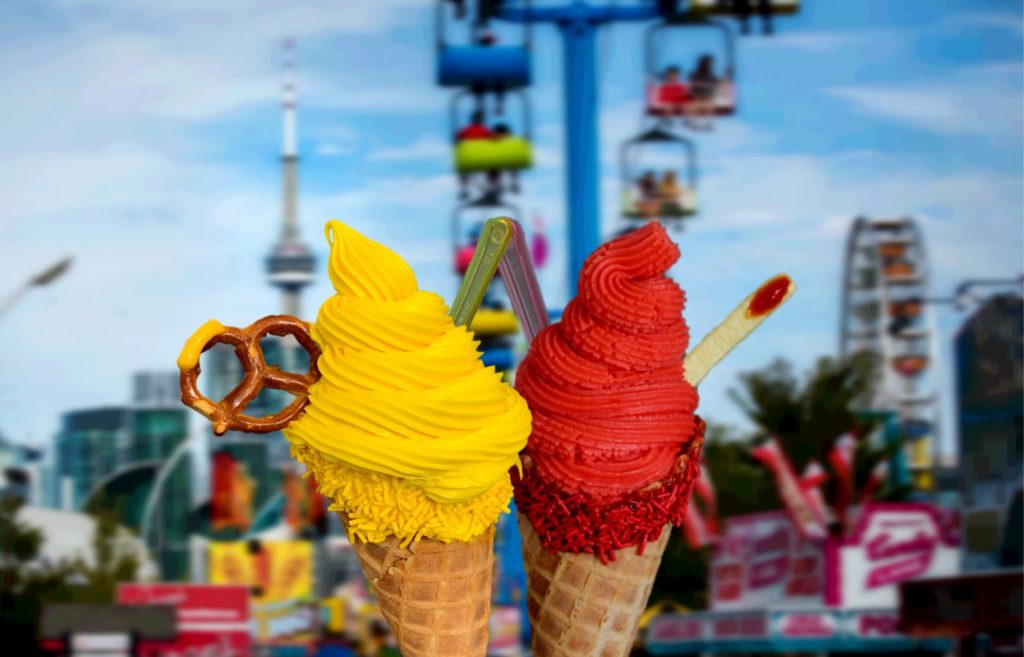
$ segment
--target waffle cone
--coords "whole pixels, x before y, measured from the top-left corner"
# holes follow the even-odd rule
[[[482,657],[486,656],[492,587],[494,527],[472,542],[447,544],[424,538],[403,547],[394,535],[379,543],[354,542],[352,546],[367,578],[374,588],[379,609],[395,634],[403,657]],[[340,514],[344,524],[347,520],[344,514]]]
[[[615,551],[615,560],[605,564],[592,554],[552,553],[544,548],[528,519],[519,513],[519,521],[527,580],[527,605],[533,632],[534,657],[628,657],[633,646],[640,619],[646,607],[656,573],[668,542],[671,526],[666,526],[657,540],[646,544],[643,555],[638,555],[636,545]]]

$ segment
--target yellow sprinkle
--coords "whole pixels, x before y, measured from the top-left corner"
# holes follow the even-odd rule
[[[404,545],[424,537],[447,543],[472,541],[492,526],[500,514],[508,512],[512,488],[507,474],[481,496],[468,502],[446,503],[433,500],[421,489],[396,477],[355,470],[304,445],[293,444],[292,455],[308,467],[316,477],[320,493],[333,499],[330,510],[347,514],[350,520],[348,530],[351,541],[380,542],[393,535]],[[400,513],[397,505],[386,500],[404,499]]]

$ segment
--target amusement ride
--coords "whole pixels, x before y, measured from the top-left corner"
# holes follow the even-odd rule
[[[738,107],[735,31],[728,18],[736,19],[745,35],[753,18],[760,19],[765,35],[774,31],[772,17],[796,12],[797,0],[651,0],[627,4],[590,4],[580,1],[555,4],[516,0],[436,0],[437,81],[440,86],[454,90],[450,112],[450,132],[453,137],[453,165],[459,181],[458,203],[452,221],[453,250],[465,256],[467,230],[479,229],[467,220],[469,213],[499,215],[517,209],[505,197],[522,193],[519,176],[532,166],[532,121],[529,96],[534,23],[556,24],[564,46],[564,68],[569,264],[568,278],[571,295],[582,262],[600,243],[597,112],[597,35],[599,28],[621,22],[648,22],[643,51],[645,78],[640,132],[621,146],[620,173],[622,187],[620,215],[627,222],[657,220],[677,229],[699,212],[697,144],[685,133],[708,133],[714,120],[736,114]],[[698,54],[687,70],[669,58],[671,47],[697,31],[717,33],[721,39],[712,51]],[[506,43],[495,27],[498,23],[521,30]],[[512,28],[502,27],[502,37]]]
[[[929,268],[923,235],[917,222],[909,217],[878,219],[861,218],[854,220],[847,242],[842,288],[839,344],[840,356],[846,358],[863,353],[870,354],[875,365],[873,390],[868,410],[896,430],[888,432],[901,438],[905,445],[903,463],[918,491],[932,488],[933,455],[937,447],[938,410],[939,404],[935,367],[938,346],[933,305],[929,303]]]
[[[458,180],[458,199],[450,220],[455,274],[465,275],[482,223],[498,214],[519,217],[523,187],[519,177],[533,165],[533,128],[529,94],[534,23],[554,23],[559,27],[564,43],[567,150],[569,276],[570,295],[583,259],[599,245],[597,98],[597,28],[617,22],[649,22],[644,47],[645,89],[640,133],[620,146],[621,216],[628,224],[656,219],[677,230],[698,212],[698,146],[685,132],[707,132],[716,118],[732,116],[737,110],[735,30],[722,17],[734,17],[745,29],[757,14],[770,34],[772,15],[795,12],[796,2],[781,0],[746,2],[652,0],[627,6],[575,2],[554,6],[522,0],[436,0],[436,75],[439,86],[452,90],[449,113],[453,168]],[[486,362],[506,372],[515,364],[511,338],[518,332],[518,322],[496,285],[488,294],[471,327],[481,339]],[[720,35],[716,52],[699,54],[688,74],[669,59],[670,47],[697,30]]]

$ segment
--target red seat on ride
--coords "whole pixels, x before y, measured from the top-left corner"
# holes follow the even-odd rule
[[[692,94],[688,85],[680,82],[674,83],[653,83],[648,86],[648,114],[655,115],[679,114],[692,100]]]
[[[657,91],[659,104],[675,107],[680,107],[691,101],[691,91],[688,85],[681,82],[665,83],[658,85]]]
[[[456,136],[457,141],[480,139],[490,139],[494,137],[493,131],[485,125],[475,124],[470,124],[459,131]]]
[[[475,244],[470,245],[465,245],[461,247],[456,251],[455,260],[455,266],[456,272],[460,275],[465,275],[471,261],[475,252]]]

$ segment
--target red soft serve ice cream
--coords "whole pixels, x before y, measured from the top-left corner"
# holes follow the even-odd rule
[[[547,550],[562,552],[593,552],[603,559],[614,558],[613,551],[636,544],[641,552],[645,543],[659,537],[666,524],[682,522],[695,469],[694,458],[682,469],[678,463],[703,425],[694,415],[698,399],[696,389],[684,380],[680,362],[688,344],[688,329],[682,316],[686,295],[665,273],[681,255],[660,224],[654,222],[599,247],[586,261],[580,273],[577,297],[569,303],[561,320],[539,333],[517,372],[516,389],[527,401],[533,414],[533,430],[524,453],[524,473],[514,479],[517,507],[528,518]]]

